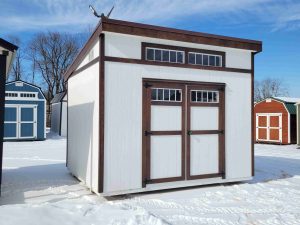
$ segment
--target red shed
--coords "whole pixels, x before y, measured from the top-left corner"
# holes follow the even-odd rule
[[[285,144],[291,144],[296,143],[296,108],[295,103],[300,102],[300,98],[278,97],[272,97],[263,100],[255,104],[254,109],[254,125],[257,129],[254,129],[254,137],[256,142],[272,143]]]

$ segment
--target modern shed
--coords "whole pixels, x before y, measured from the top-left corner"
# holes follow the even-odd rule
[[[296,121],[296,108],[295,103],[300,101],[300,98],[278,97],[272,97],[263,100],[255,104],[254,109],[254,118],[255,116],[254,125],[256,128],[254,132],[255,141],[258,142],[272,143],[283,144],[289,144],[296,143],[297,138]]]
[[[67,134],[67,97],[66,92],[62,92],[55,95],[51,102],[51,131],[65,137]]]
[[[253,102],[254,55],[262,50],[261,41],[254,41],[129,22],[103,18],[73,63],[65,73],[68,92],[68,109],[67,166],[71,173],[86,184],[93,192],[110,195],[228,182],[238,181],[251,179],[254,173],[253,160],[252,114]]]
[[[4,140],[44,140],[46,137],[46,120],[45,113],[46,103],[44,95],[39,87],[29,83],[22,81],[14,81],[6,84],[5,95],[5,102],[4,125]]]

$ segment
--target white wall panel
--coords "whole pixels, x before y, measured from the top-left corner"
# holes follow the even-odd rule
[[[221,82],[226,84],[225,94],[226,102],[226,117],[225,121],[226,127],[225,131],[226,135],[226,177],[229,179],[251,177],[251,74],[214,71],[157,66],[151,66],[110,62],[106,62],[105,67],[106,74],[105,80],[106,84],[105,93],[105,136],[104,191],[115,191],[141,188],[142,184],[142,177],[141,172],[142,160],[142,77],[150,78],[212,82]]]
[[[81,180],[86,183],[86,185],[94,191],[97,191],[98,187],[98,172],[99,128],[99,64],[97,63],[68,80],[68,160],[68,170]]]
[[[168,136],[151,136],[151,166],[150,177],[151,179],[164,178],[181,176],[181,139],[181,135],[170,135]]]
[[[215,134],[214,135],[210,134],[211,135],[191,135],[191,160],[190,167],[191,175],[200,175],[218,173],[218,166],[219,162],[218,151],[219,151],[218,146],[218,136],[219,135]]]
[[[218,130],[219,116],[219,108],[217,107],[191,107],[191,130]]]
[[[151,108],[151,130],[154,131],[168,131],[181,130],[182,120],[182,110],[181,106],[166,106],[152,105]]]
[[[234,48],[230,48],[208,45],[191,43],[176,41],[152,38],[122,34],[118,34],[109,32],[105,32],[106,37],[105,48],[105,53],[107,56],[111,56],[124,58],[128,58],[141,59],[141,43],[145,42],[168,45],[179,46],[193,48],[212,50],[219,51],[224,51],[226,54],[226,65],[227,67],[247,69],[251,69],[251,52],[247,50],[238,49]]]
[[[85,65],[91,61],[95,58],[99,56],[99,41],[97,41],[91,49],[84,58],[80,64],[77,68],[76,70],[80,68]],[[92,55],[94,57],[91,57]],[[90,55],[91,53],[91,56]]]

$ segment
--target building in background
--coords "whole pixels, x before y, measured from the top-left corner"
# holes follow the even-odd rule
[[[45,97],[42,91],[39,87],[23,81],[14,81],[6,84],[5,95],[5,105],[4,128],[4,140],[44,140],[46,137],[46,102]]]
[[[51,102],[51,131],[65,137],[67,136],[67,97],[66,92],[62,92],[55,95]]]
[[[6,79],[11,68],[13,61],[15,55],[18,48],[17,46],[1,38],[0,39],[0,194],[1,192],[2,171],[3,151],[3,136],[4,128],[3,130],[4,124],[3,122],[4,120],[5,91],[5,87]]]
[[[263,100],[255,104],[254,109],[254,118],[255,116],[254,125],[256,128],[254,132],[255,142],[267,143],[288,144],[295,144],[297,140],[296,117],[296,108],[295,103],[300,102],[300,98],[280,97],[271,97]]]

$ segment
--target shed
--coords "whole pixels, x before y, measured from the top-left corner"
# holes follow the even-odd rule
[[[67,84],[68,104],[67,165],[70,172],[89,187],[93,192],[107,196],[129,193],[247,180],[252,178],[254,171],[252,124],[254,65],[254,55],[262,50],[262,42],[208,34],[111,19],[102,16],[100,22],[84,47],[64,75]]]
[[[267,98],[255,104],[254,109],[254,118],[255,116],[254,124],[256,128],[254,136],[256,142],[272,143],[283,144],[289,144],[296,143],[296,108],[295,103],[300,101],[300,98],[280,97],[270,97],[272,98]]]
[[[65,137],[67,134],[67,97],[66,92],[62,92],[55,95],[51,102],[51,131]]]
[[[18,48],[17,46],[1,38],[0,39],[0,194],[1,196],[1,191],[2,171],[2,165],[3,151],[3,147],[4,117],[5,93],[5,85],[6,79],[11,68],[11,66],[13,62],[14,57]]]
[[[300,147],[300,101],[295,104],[296,108],[296,116],[297,118],[296,117],[297,125],[296,127],[297,131],[297,145],[299,145]]]
[[[42,91],[39,87],[29,83],[22,81],[15,81],[6,83],[5,94],[5,101],[4,134],[4,140],[44,140],[46,137],[46,118],[45,114],[46,102],[45,97]]]

